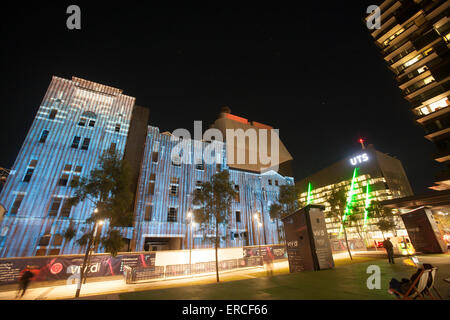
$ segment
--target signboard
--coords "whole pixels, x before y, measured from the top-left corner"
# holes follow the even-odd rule
[[[350,159],[350,161],[351,165],[355,166],[362,163],[369,161],[369,157],[368,157],[367,153],[362,153],[364,154],[358,155]]]
[[[38,281],[67,280],[77,278],[85,256],[62,256],[60,257],[32,257],[8,259],[0,259],[0,285],[14,283],[18,281],[21,271],[28,267],[32,269],[35,276],[33,280]],[[87,265],[86,272],[86,277],[100,277],[118,275],[123,275],[124,266],[139,266],[146,267],[155,265],[155,253],[149,253],[147,254],[125,254],[114,257],[107,255],[95,255],[91,256]]]
[[[283,245],[261,245],[261,247],[258,246],[254,247],[244,247],[243,249],[244,253],[244,257],[248,257],[259,256],[265,257],[267,254],[271,255],[274,260],[285,259],[287,258],[286,247]]]
[[[442,237],[430,210],[425,208],[420,208],[405,214],[401,215],[403,221],[407,230],[409,238],[416,251],[424,253],[444,253],[448,251],[445,243],[442,238]]]
[[[331,246],[329,241],[323,213],[323,206],[309,205],[302,209],[284,218],[283,220],[286,239],[286,246],[288,257],[290,272],[311,271],[332,268],[334,267],[334,263],[331,250]]]
[[[310,229],[312,233],[313,245],[319,269],[326,269],[334,267],[334,261],[333,259],[331,245],[328,237],[326,225],[323,211],[318,208],[311,208],[309,211],[309,217]]]

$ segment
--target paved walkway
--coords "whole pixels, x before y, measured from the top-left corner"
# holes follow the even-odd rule
[[[351,264],[346,253],[335,254],[336,269],[332,270],[328,279],[326,275],[327,271],[315,272],[311,273],[307,272],[293,275],[289,274],[287,261],[279,262],[274,265],[274,276],[268,282],[264,268],[254,268],[223,273],[219,276],[221,281],[219,285],[222,290],[229,288],[236,292],[231,299],[276,299],[280,294],[276,287],[284,288],[286,295],[282,293],[281,299],[322,299],[319,294],[311,293],[305,296],[299,296],[293,293],[290,285],[294,282],[290,277],[299,282],[301,287],[318,287],[317,282],[309,283],[314,277],[319,276],[326,282],[333,283],[333,278],[337,278],[348,282],[359,283],[363,280],[365,287],[365,280],[368,276],[365,271],[366,264],[380,264],[386,277],[403,277],[414,272],[414,268],[398,263],[395,268],[390,268],[383,254],[376,255],[372,253],[355,252],[355,258]],[[92,280],[82,286],[80,299],[188,299],[229,299],[230,297],[223,291],[223,296],[217,295],[208,296],[208,290],[204,290],[205,295],[194,294],[191,290],[202,287],[208,289],[208,286],[218,289],[214,273],[212,275],[158,281],[135,284],[126,284],[122,278],[117,277],[112,280],[91,282]],[[76,285],[66,285],[57,285],[35,288],[30,288],[22,299],[31,300],[40,300],[73,299],[76,291]],[[423,259],[439,266],[438,281],[450,277],[450,255],[428,256]],[[248,295],[248,289],[255,285],[264,284],[273,286],[274,293],[254,296]],[[0,291],[0,300],[15,300],[16,290]],[[382,294],[371,298],[391,299],[387,294],[385,289]],[[348,278],[349,274],[353,274],[362,279]],[[444,293],[448,299],[450,293],[444,287]],[[264,278],[263,282],[254,278]],[[330,291],[328,287],[322,289]],[[365,297],[370,298],[372,293]],[[245,289],[239,287],[243,285]]]

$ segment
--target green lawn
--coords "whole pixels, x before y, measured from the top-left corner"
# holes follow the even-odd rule
[[[219,283],[172,288],[120,294],[120,299],[147,300],[245,300],[268,299],[272,300],[281,299],[287,300],[308,299],[387,299],[391,300],[395,298],[387,292],[391,277],[401,278],[408,277],[414,273],[415,269],[401,263],[399,258],[396,265],[390,265],[384,260],[375,260],[357,263],[337,265],[335,269],[312,272],[305,272],[293,274],[284,274],[271,277],[264,277]],[[371,275],[366,273],[367,267],[374,264],[379,266],[381,270],[381,289],[369,290],[366,285],[367,278]]]

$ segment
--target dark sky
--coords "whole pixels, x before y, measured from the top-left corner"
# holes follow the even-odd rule
[[[363,137],[380,151],[397,156],[402,162],[415,192],[423,192],[430,186],[439,167],[432,159],[435,147],[423,137],[423,129],[416,124],[408,102],[403,99],[392,74],[385,64],[362,21],[367,7],[375,1],[317,1],[315,5],[298,1],[297,7],[256,6],[242,7],[153,7],[127,1],[120,5],[97,2],[88,4],[59,2],[27,4],[17,2],[2,16],[2,71],[2,115],[0,140],[1,146],[0,166],[8,168],[12,166],[53,75],[71,79],[71,75],[123,89],[125,94],[136,97],[139,104],[150,108],[151,124],[166,132],[185,127],[193,133],[193,120],[204,120],[205,126],[213,122],[222,106],[227,104],[234,114],[279,128],[282,140],[295,159],[294,170],[296,181],[360,150],[358,139]],[[82,16],[82,31],[73,31],[66,29],[66,7],[71,4],[80,4]]]

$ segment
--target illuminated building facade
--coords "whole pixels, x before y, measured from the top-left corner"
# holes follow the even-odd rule
[[[48,255],[72,252],[79,252],[74,239],[67,244],[62,236],[70,224],[78,231],[77,239],[83,234],[85,220],[91,215],[94,208],[87,201],[75,207],[69,208],[65,203],[73,194],[73,190],[70,186],[71,181],[87,175],[96,167],[100,156],[108,148],[115,147],[118,152],[124,152],[127,135],[135,98],[123,95],[121,90],[88,81],[74,77],[70,80],[53,77],[0,196],[0,202],[7,210],[0,227],[0,257],[15,256]]]
[[[364,242],[372,243],[374,239],[383,239],[383,235],[375,225],[376,219],[369,219],[366,213],[371,201],[380,201],[413,195],[412,191],[401,161],[376,150],[370,145],[359,153],[338,162],[296,183],[299,190],[303,191],[300,195],[300,201],[304,204],[310,204],[325,205],[325,215],[332,209],[328,201],[333,189],[345,189],[347,198],[347,216],[358,210],[362,213],[357,224],[353,224],[346,229],[349,239],[358,239]],[[341,224],[337,218],[326,218],[328,232],[331,240],[336,241],[342,237]],[[406,231],[400,218],[396,216],[397,236],[407,236]]]
[[[370,32],[380,50],[383,57],[389,67],[394,73],[399,87],[402,91],[404,96],[410,103],[417,122],[425,129],[425,138],[431,141],[436,145],[437,151],[433,158],[437,161],[444,164],[447,169],[436,177],[436,185],[431,189],[440,190],[450,188],[450,110],[449,106],[450,74],[449,58],[450,26],[449,14],[450,6],[450,0],[386,0],[381,3],[381,27]]]
[[[135,251],[190,248],[192,237],[196,248],[212,246],[211,242],[203,238],[203,234],[189,223],[188,213],[192,208],[192,192],[200,182],[205,182],[219,170],[229,169],[231,178],[239,195],[232,205],[232,214],[229,218],[228,227],[223,229],[221,247],[278,243],[276,227],[269,217],[270,204],[277,199],[279,185],[294,183],[293,178],[283,176],[271,170],[264,172],[238,170],[227,166],[226,144],[222,143],[222,160],[219,165],[181,163],[174,166],[171,160],[171,151],[177,144],[168,133],[160,133],[158,128],[147,125],[148,109],[135,105],[135,98],[124,95],[121,90],[74,77],[70,80],[53,77],[26,138],[0,195],[0,203],[6,210],[0,225],[0,257],[70,254],[82,253],[84,249],[76,242],[89,227],[85,222],[95,209],[88,200],[74,207],[67,206],[67,200],[75,193],[70,181],[86,177],[97,167],[100,155],[112,147],[131,163],[133,171],[133,182],[135,223],[133,227],[121,228],[122,237],[128,242],[126,250]],[[73,239],[67,241],[63,236],[70,225],[77,233]],[[256,213],[261,214],[262,225],[258,228],[252,216]],[[100,236],[106,236],[108,222],[99,230]],[[191,146],[204,146],[210,142],[199,141]],[[102,252],[102,246],[97,251]]]
[[[277,200],[279,186],[286,184],[294,184],[293,178],[283,176],[273,171],[259,173],[233,169],[227,165],[226,156],[226,143],[218,143],[221,155],[216,163],[208,164],[201,161],[189,163],[177,163],[172,161],[171,152],[180,141],[173,140],[170,133],[160,133],[158,128],[149,126],[140,176],[136,212],[136,250],[174,249],[189,248],[192,239],[194,248],[211,247],[211,241],[205,239],[202,231],[194,224],[191,231],[188,214],[194,207],[192,203],[192,195],[194,191],[200,184],[210,180],[213,175],[222,170],[228,170],[230,174],[230,179],[234,185],[238,195],[232,204],[232,213],[228,220],[228,228],[221,228],[221,247],[237,247],[247,245],[255,245],[260,243],[279,244],[275,222],[271,221],[269,215],[270,205]],[[184,141],[190,144],[191,160],[197,153],[201,158],[202,152],[210,143],[203,141]],[[256,213],[262,213],[260,231],[253,216]]]

